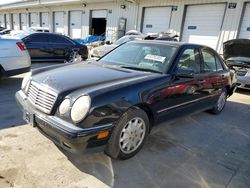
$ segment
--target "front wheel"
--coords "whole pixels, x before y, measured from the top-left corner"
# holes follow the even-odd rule
[[[226,104],[227,96],[227,90],[225,89],[223,89],[219,97],[216,102],[215,107],[214,105],[213,109],[209,110],[210,113],[215,114],[219,114],[224,108]]]
[[[139,152],[142,147],[147,136],[149,131],[149,120],[146,113],[143,110],[139,109],[133,109],[129,110],[125,113],[123,115],[120,119],[116,124],[108,143],[106,150],[105,149],[106,154],[115,159],[127,159],[133,156],[138,152]]]

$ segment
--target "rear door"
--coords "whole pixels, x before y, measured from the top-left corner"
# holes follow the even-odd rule
[[[48,35],[48,44],[51,49],[51,54],[50,54],[53,59],[58,59],[56,60],[62,61],[68,58],[69,54],[69,52],[70,54],[72,49],[74,45],[74,43],[72,41],[67,38],[63,36],[57,35]]]
[[[36,33],[38,34],[33,34],[23,39],[24,42],[29,52],[32,61],[38,61],[50,58],[50,48],[49,50],[47,43],[48,45],[48,39],[47,34],[42,34]]]
[[[204,89],[207,90],[212,97],[210,102],[215,102],[215,99],[216,101],[218,95],[225,86],[229,84],[227,79],[228,75],[227,76],[228,72],[222,65],[221,58],[218,57],[217,53],[215,53],[212,49],[205,47],[201,49],[201,55],[203,63],[202,66],[202,72],[204,76],[203,85]]]

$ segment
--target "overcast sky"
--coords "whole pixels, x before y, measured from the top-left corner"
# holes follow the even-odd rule
[[[0,0],[0,5],[6,4],[14,2],[19,2],[24,0]]]

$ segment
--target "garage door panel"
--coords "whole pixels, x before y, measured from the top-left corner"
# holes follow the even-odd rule
[[[243,38],[250,39],[250,3],[247,3],[245,9],[242,21],[241,26],[239,33],[239,38]]]
[[[19,15],[17,14],[13,14],[13,29],[15,30],[19,30],[20,28],[19,19]]]
[[[149,33],[162,32],[166,32],[169,28],[170,21],[171,17],[172,9],[169,7],[147,7],[146,9],[145,7],[143,22],[143,33]]]
[[[81,38],[82,32],[82,11],[71,11],[70,14],[70,36],[73,38]]]
[[[3,27],[5,26],[4,15],[5,14],[0,14],[0,26]]]
[[[64,34],[64,13],[62,12],[54,12],[54,32],[62,34]]]
[[[49,13],[47,12],[42,12],[41,15],[41,27],[49,28]]]
[[[30,13],[30,26],[33,27],[37,27],[38,25],[38,14],[36,13]]]
[[[209,5],[191,5],[187,7],[187,9],[184,26],[182,37],[182,41],[187,42],[207,45],[215,49],[216,49],[219,37],[222,24],[225,10],[226,6],[225,4],[213,4]]]
[[[21,16],[21,29],[23,30],[27,30],[27,14],[26,13],[22,13]]]
[[[11,19],[10,14],[6,14],[6,27],[7,29],[11,29]]]
[[[95,18],[106,18],[107,16],[107,10],[92,10],[92,16],[90,17]]]

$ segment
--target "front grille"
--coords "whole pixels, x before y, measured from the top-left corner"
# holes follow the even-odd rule
[[[28,99],[35,107],[36,108],[48,114],[50,114],[55,102],[57,98],[57,94],[53,91],[44,86],[40,85],[37,83],[33,81],[32,81],[29,86],[27,94],[28,98]]]

